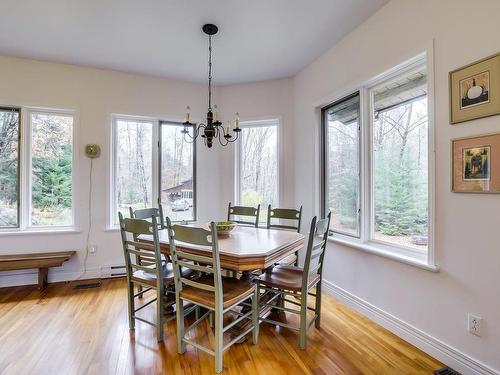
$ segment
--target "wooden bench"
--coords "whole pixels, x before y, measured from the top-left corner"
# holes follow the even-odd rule
[[[66,261],[75,254],[75,251],[64,251],[60,252],[35,253],[27,254],[5,255],[0,255],[0,271],[28,269],[38,268],[38,289],[43,291],[47,286],[48,268],[61,266]]]

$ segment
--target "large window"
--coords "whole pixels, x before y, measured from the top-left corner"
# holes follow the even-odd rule
[[[325,133],[325,174],[325,203],[328,209],[332,214],[333,221],[331,227],[334,231],[358,237],[360,229],[359,214],[360,165],[359,152],[360,133],[359,128],[360,96],[358,92],[340,100],[332,105],[324,109]]]
[[[19,180],[20,120],[20,110],[12,108],[0,108],[0,228],[19,227]]]
[[[430,133],[428,107],[427,65],[425,57],[419,57],[337,101],[323,109],[323,205],[325,212],[332,211],[332,237],[369,248],[413,258],[419,261],[428,261],[428,250],[432,241],[430,199],[429,168],[431,157],[429,138]]]
[[[182,124],[167,122],[160,122],[161,139],[160,146],[161,163],[160,166],[160,195],[165,215],[167,215],[174,221],[191,221],[195,219],[195,214],[194,210],[195,206],[194,185],[194,172],[195,149],[192,144],[188,143],[183,140],[183,134],[179,131],[183,129]]]
[[[238,145],[237,170],[237,200],[239,204],[247,206],[256,206],[261,203],[261,218],[265,219],[268,205],[270,204],[275,207],[279,205],[279,167],[278,134],[279,120],[266,120],[264,121],[256,121],[242,122],[241,125],[242,130],[240,136],[241,138]]]
[[[136,209],[154,207],[161,203],[164,210],[164,215],[169,217],[173,221],[191,221],[196,219],[195,210],[196,205],[194,189],[195,163],[195,144],[184,141],[182,132],[183,126],[179,123],[169,122],[125,116],[113,116],[113,171],[112,176],[110,222],[111,226],[116,226],[118,222],[118,212],[122,212],[125,216],[129,216],[129,207]]]
[[[114,125],[114,154],[115,158],[114,169],[114,210],[113,219],[114,224],[118,224],[118,212],[121,212],[126,218],[129,214],[129,207],[135,209],[153,207],[152,180],[152,172],[153,174],[152,162],[153,122],[133,119],[123,119],[117,118]]]
[[[16,108],[0,108],[0,228],[20,228],[18,229],[69,227],[73,225],[73,116],[72,112],[44,110],[23,110]],[[28,119],[25,124],[21,125],[21,117]],[[21,149],[25,152],[25,159],[21,158]]]
[[[68,114],[43,112],[30,112],[31,150],[31,226],[67,226],[72,225],[72,173],[73,143],[73,116]]]

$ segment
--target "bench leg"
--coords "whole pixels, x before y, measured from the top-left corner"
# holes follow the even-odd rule
[[[38,275],[38,288],[41,292],[43,290],[47,287],[48,281],[47,283],[48,275],[48,268],[39,268]]]

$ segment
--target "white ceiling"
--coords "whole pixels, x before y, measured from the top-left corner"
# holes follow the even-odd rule
[[[207,81],[207,40],[200,27],[205,23],[216,23],[220,32],[214,37],[214,84],[221,85],[288,77],[297,73],[381,7],[388,0],[141,0],[0,0],[0,54],[120,70],[199,82]]]

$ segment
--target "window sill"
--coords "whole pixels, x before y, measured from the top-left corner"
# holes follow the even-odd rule
[[[46,229],[34,229],[18,230],[14,230],[0,231],[0,237],[7,236],[15,236],[36,235],[45,235],[68,234],[77,234],[81,233],[81,230],[74,228],[63,228],[59,229],[51,228]]]
[[[439,268],[436,264],[431,264],[423,260],[418,259],[391,251],[373,244],[357,242],[341,238],[336,238],[331,236],[327,239],[334,243],[360,250],[387,258],[406,264],[420,268],[428,271],[435,272],[439,272]]]

